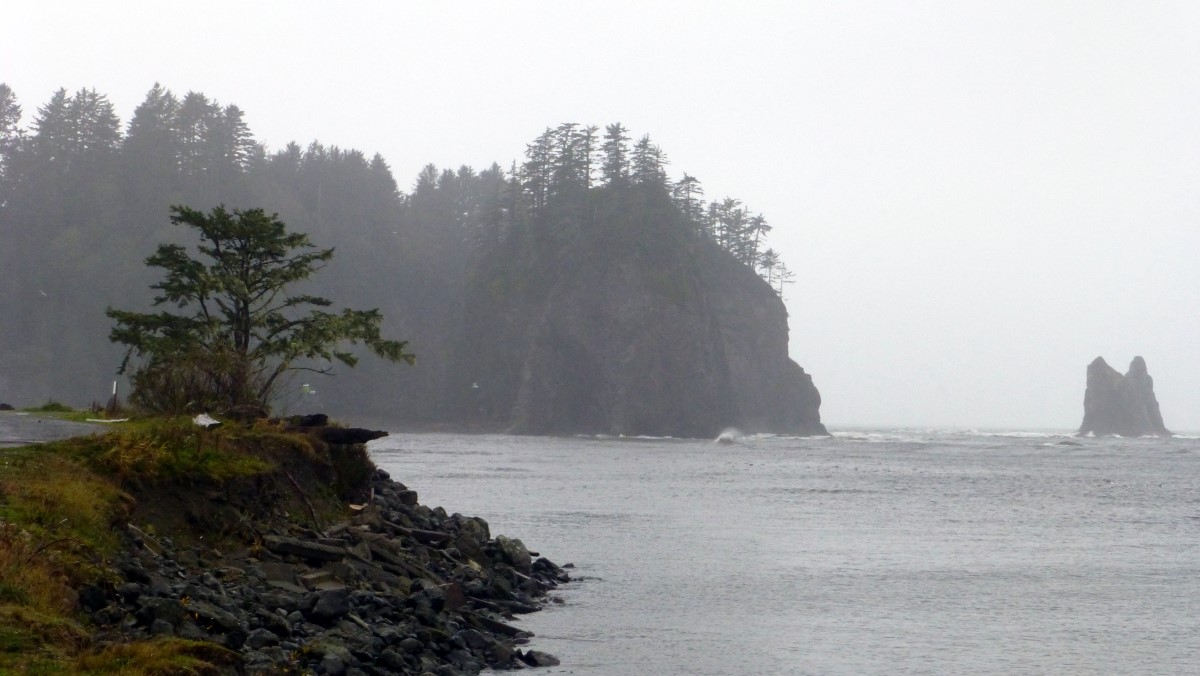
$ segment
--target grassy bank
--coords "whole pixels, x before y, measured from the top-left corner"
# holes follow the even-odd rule
[[[131,526],[149,539],[168,533],[173,540],[200,540],[215,549],[253,540],[258,523],[296,513],[313,522],[331,518],[341,509],[340,495],[353,488],[348,483],[370,471],[367,457],[333,459],[320,442],[266,423],[250,427],[228,425],[206,432],[183,418],[133,421],[102,435],[0,450],[0,673],[67,674],[213,674],[226,672],[232,654],[216,645],[173,638],[105,645],[97,643],[78,604],[80,589],[118,585],[120,575],[108,563]]]

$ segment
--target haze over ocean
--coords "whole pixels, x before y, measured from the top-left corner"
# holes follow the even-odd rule
[[[257,138],[272,149],[312,141],[382,153],[403,183],[432,161],[442,167],[508,165],[542,129],[567,120],[596,125],[619,121],[669,150],[672,176],[696,175],[714,200],[732,194],[771,220],[771,242],[798,277],[787,293],[793,357],[811,373],[824,398],[823,418],[835,424],[910,424],[1062,428],[1080,423],[1085,366],[1099,354],[1122,370],[1136,354],[1146,357],[1168,428],[1200,430],[1199,271],[1194,259],[1200,244],[1200,5],[1188,2],[1133,4],[1081,2],[758,2],[737,4],[618,1],[602,7],[546,2],[424,4],[369,2],[346,8],[311,2],[211,3],[183,8],[134,3],[8,3],[0,49],[0,79],[15,90],[28,123],[56,89],[95,88],[110,97],[125,122],[155,81],[180,93],[193,89],[242,108]]]
[[[537,634],[530,647],[551,652],[563,661],[557,672],[603,676],[635,673],[727,675],[747,674],[1161,674],[1189,672],[1200,658],[1200,621],[1193,606],[1200,593],[1199,439],[1075,439],[1064,433],[878,429],[835,429],[833,438],[752,437],[728,446],[704,440],[556,438],[399,433],[371,444],[377,464],[420,491],[421,503],[486,518],[493,534],[510,534],[559,564],[574,563],[573,582],[554,592],[565,601],[517,621]]]

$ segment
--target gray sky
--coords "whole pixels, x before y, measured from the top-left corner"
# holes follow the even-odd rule
[[[156,80],[181,95],[192,89],[242,108],[256,137],[271,148],[311,140],[383,154],[406,189],[422,165],[508,165],[544,127],[567,121],[601,125],[620,120],[637,136],[647,133],[668,153],[674,179],[686,171],[702,180],[709,199],[733,195],[764,214],[775,229],[771,241],[798,276],[787,292],[792,356],[815,377],[827,423],[1073,428],[1081,419],[1086,364],[1099,354],[1122,372],[1135,354],[1146,357],[1168,428],[1200,431],[1200,15],[1198,2],[803,2],[489,2],[203,2],[182,10],[176,3],[17,2],[5,4],[0,79],[14,88],[29,120],[56,88],[94,87],[111,98],[124,122]]]

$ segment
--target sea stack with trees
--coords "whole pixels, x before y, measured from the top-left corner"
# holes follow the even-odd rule
[[[712,437],[722,429],[822,435],[819,394],[810,376],[789,357],[788,316],[781,295],[805,293],[769,242],[772,223],[740,199],[726,195],[705,201],[706,188],[695,175],[669,179],[667,154],[645,135],[636,138],[621,124],[593,127],[569,122],[545,129],[509,168],[425,168],[403,193],[383,157],[315,142],[269,149],[256,141],[241,109],[193,91],[181,96],[156,83],[124,125],[105,95],[92,89],[60,90],[26,119],[15,92],[0,84],[0,222],[6,237],[0,260],[8,281],[0,291],[0,344],[0,390],[11,401],[59,400],[80,407],[107,393],[122,351],[91,339],[111,330],[103,309],[148,307],[152,277],[138,261],[158,243],[187,241],[163,216],[170,205],[185,204],[204,213],[222,204],[231,211],[260,208],[339,252],[321,276],[305,282],[304,292],[381,310],[383,332],[403,335],[421,359],[400,378],[365,346],[348,352],[365,366],[354,380],[332,378],[309,390],[290,380],[279,393],[281,406],[317,406],[335,415],[367,416],[394,424],[546,434],[571,433]],[[317,354],[309,366],[322,371],[340,357]]]

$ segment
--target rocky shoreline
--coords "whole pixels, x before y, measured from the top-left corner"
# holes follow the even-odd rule
[[[86,586],[79,593],[79,604],[97,626],[97,647],[157,637],[189,639],[209,648],[203,658],[229,674],[317,674],[363,676],[404,673],[446,676],[477,673],[485,668],[512,669],[559,664],[552,655],[522,648],[532,635],[509,623],[519,614],[533,612],[552,600],[546,593],[570,579],[564,569],[528,550],[520,540],[491,535],[486,521],[420,505],[416,493],[372,466],[362,504],[349,506],[346,518],[323,528],[293,517],[270,526],[242,524],[251,546],[224,553],[200,544],[178,545],[172,538],[125,525],[125,549],[108,563],[120,576],[111,584]],[[241,499],[216,490],[205,497],[217,503]],[[332,452],[365,455],[361,446],[330,447]]]

